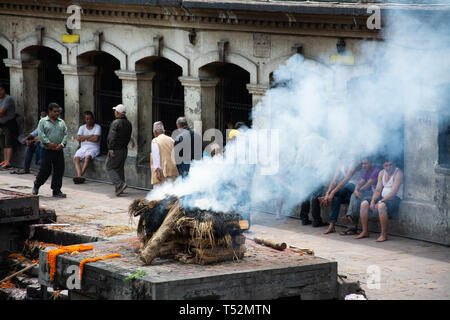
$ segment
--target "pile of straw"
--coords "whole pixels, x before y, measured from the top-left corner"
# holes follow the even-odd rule
[[[245,251],[245,238],[238,222],[243,219],[239,214],[233,213],[212,212],[207,210],[191,209],[184,208],[180,206],[176,217],[170,225],[168,235],[159,246],[157,256],[162,257],[172,257],[182,262],[188,263],[207,264],[221,261],[241,259]],[[179,205],[179,199],[173,197],[158,201],[148,201],[144,199],[136,199],[129,206],[129,216],[140,216],[137,233],[141,241],[141,253],[149,244],[165,220],[169,212],[175,205]]]

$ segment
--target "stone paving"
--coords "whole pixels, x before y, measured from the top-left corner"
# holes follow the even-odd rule
[[[276,220],[274,215],[252,212],[252,228],[246,233],[247,237],[257,236],[275,239],[300,248],[308,248],[314,250],[316,256],[338,262],[338,273],[350,280],[359,280],[369,299],[450,299],[450,248],[441,245],[399,237],[390,236],[389,241],[381,243],[374,242],[378,235],[373,232],[368,239],[355,240],[353,236],[342,236],[337,233],[324,235],[325,227],[317,228],[302,226],[300,220],[289,218]],[[72,226],[63,228],[68,231],[106,238],[118,238],[135,236],[137,219],[130,219],[127,213],[130,202],[135,198],[144,197],[148,191],[131,188],[126,189],[124,194],[118,197],[114,196],[114,189],[111,184],[88,181],[82,185],[75,185],[69,177],[65,176],[62,191],[68,195],[66,199],[51,198],[50,179],[40,189],[40,205],[56,210],[59,223],[68,223]],[[30,193],[34,179],[34,174],[22,175],[14,175],[7,171],[0,171],[0,188]],[[367,271],[379,269],[379,289],[371,281],[376,275]],[[343,228],[336,227],[338,232]]]

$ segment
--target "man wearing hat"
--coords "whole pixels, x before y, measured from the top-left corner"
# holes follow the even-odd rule
[[[126,107],[122,103],[113,108],[116,119],[111,124],[107,138],[108,156],[106,163],[106,168],[112,183],[114,184],[116,196],[119,196],[127,187],[124,174],[124,167],[128,152],[128,144],[131,138],[132,126],[130,122],[126,117]]]
[[[175,161],[174,152],[174,140],[165,134],[165,130],[162,122],[158,121],[153,124],[153,133],[155,137],[152,141],[151,166],[151,181],[152,185],[160,184],[166,181],[166,179],[173,180],[179,175]]]

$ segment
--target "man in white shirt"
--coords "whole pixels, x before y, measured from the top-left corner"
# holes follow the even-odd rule
[[[100,153],[100,145],[101,129],[100,125],[95,123],[93,113],[89,111],[84,112],[85,120],[85,125],[80,126],[78,131],[77,140],[80,142],[81,146],[75,154],[74,158],[74,162],[77,173],[78,176],[73,179],[74,183],[77,184],[84,183],[85,179],[82,177],[88,167],[91,160],[98,156]],[[84,158],[84,163],[81,168],[81,163]]]
[[[383,162],[383,170],[379,171],[377,184],[372,196],[365,197],[362,202],[360,208],[360,217],[362,228],[362,232],[355,238],[358,239],[369,237],[368,226],[369,217],[379,217],[381,229],[381,233],[375,242],[383,242],[387,240],[387,231],[388,219],[392,219],[398,214],[400,203],[403,198],[403,171],[397,167],[392,158],[386,158]]]

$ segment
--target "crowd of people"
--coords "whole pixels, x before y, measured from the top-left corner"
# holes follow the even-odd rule
[[[312,223],[312,227],[329,226],[323,234],[336,233],[335,225],[338,219],[341,204],[348,203],[348,208],[345,216],[347,223],[346,229],[339,234],[343,235],[356,235],[356,239],[368,237],[368,222],[370,217],[379,219],[381,227],[381,234],[376,241],[381,242],[387,240],[387,227],[388,219],[395,218],[398,213],[400,202],[403,197],[403,171],[397,167],[395,161],[390,158],[383,158],[382,163],[383,169],[377,167],[371,158],[366,157],[359,163],[338,166],[332,179],[325,191],[324,186],[311,194],[310,198],[301,204],[300,217],[304,226]],[[320,208],[330,206],[329,223],[322,222]],[[310,200],[311,202],[311,214],[314,221],[310,221],[308,215]],[[357,226],[360,219],[362,232],[358,235]]]
[[[328,186],[324,186],[311,193],[310,197],[301,203],[300,217],[302,224],[317,227],[328,226],[325,234],[336,232],[335,225],[339,215],[341,204],[348,203],[348,209],[345,216],[348,223],[346,230],[342,231],[340,235],[356,235],[356,239],[368,237],[368,222],[370,217],[378,217],[381,225],[381,234],[377,241],[387,241],[387,222],[397,214],[403,194],[403,173],[391,158],[383,159],[383,169],[377,167],[372,159],[364,158],[360,163],[348,164],[343,163],[337,167],[335,173]],[[57,103],[50,103],[46,111],[42,111],[37,128],[28,134],[19,135],[16,119],[16,113],[13,99],[6,92],[6,86],[0,83],[0,146],[3,150],[4,160],[0,165],[0,169],[11,169],[14,144],[25,144],[25,152],[23,168],[10,171],[14,174],[29,174],[33,155],[35,153],[35,164],[39,164],[39,169],[31,192],[36,195],[52,173],[51,187],[54,197],[61,198],[67,197],[61,190],[65,166],[63,149],[67,146],[67,127],[61,116],[62,109]],[[198,145],[197,141],[202,141],[198,134],[189,127],[185,117],[179,117],[176,122],[178,133],[175,139],[165,134],[164,124],[159,120],[153,124],[153,137],[150,157],[151,181],[154,188],[167,181],[173,181],[179,177],[184,179],[189,173],[191,161],[199,159]],[[127,187],[124,170],[128,152],[128,145],[131,139],[132,125],[126,116],[127,110],[126,106],[120,104],[112,108],[116,119],[111,124],[107,137],[107,146],[108,150],[105,168],[115,188],[115,195],[119,196]],[[93,112],[85,111],[84,116],[85,125],[80,126],[77,136],[79,147],[74,156],[73,161],[77,176],[72,179],[75,184],[85,183],[84,175],[93,159],[100,155],[101,126],[95,123]],[[224,151],[214,140],[200,156],[214,156]],[[239,129],[246,124],[239,121],[229,133],[228,139],[232,140],[239,136]],[[323,222],[321,216],[321,207],[330,207],[329,223]],[[277,198],[277,207],[276,218],[279,219],[284,196],[280,194]],[[357,234],[357,226],[360,220],[363,232]],[[186,143],[190,144],[190,148],[186,148]],[[308,218],[310,212],[313,220]]]

